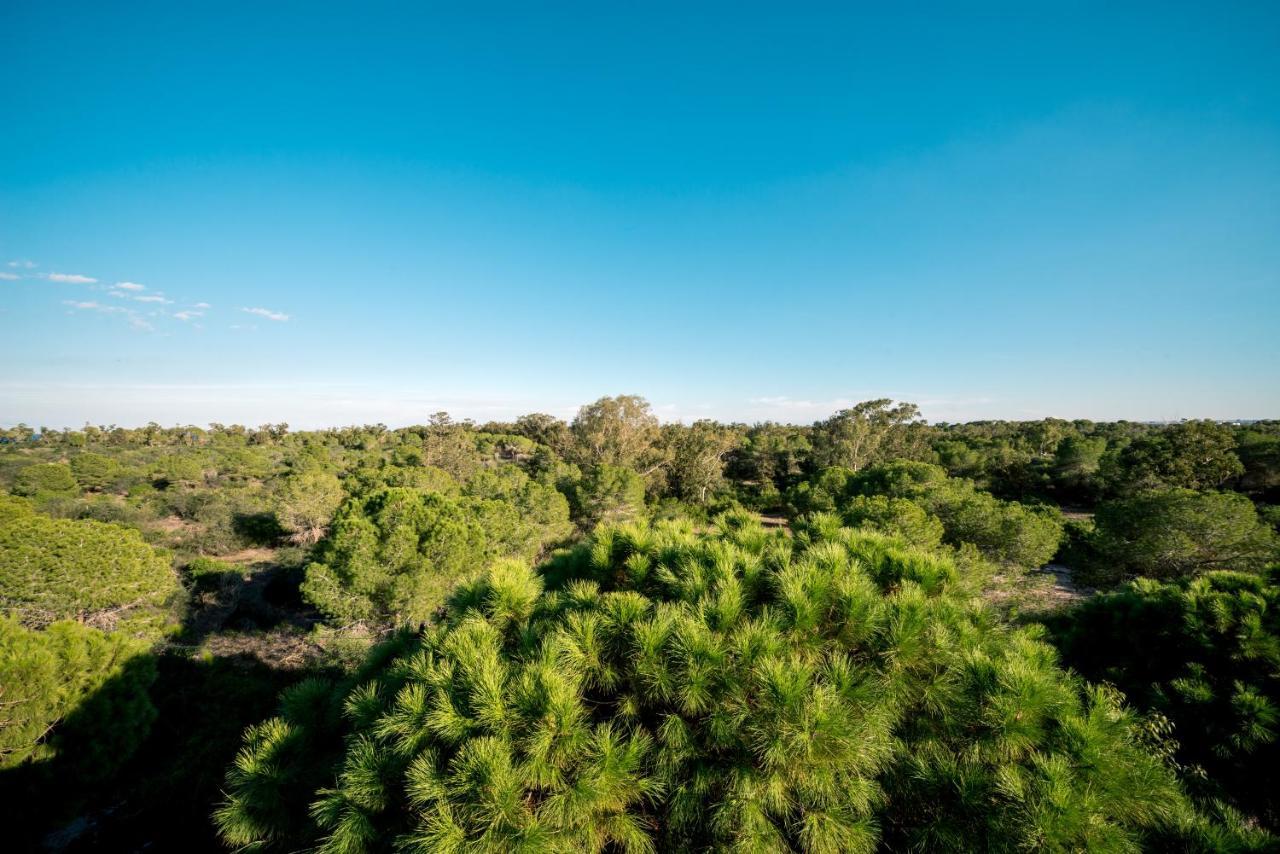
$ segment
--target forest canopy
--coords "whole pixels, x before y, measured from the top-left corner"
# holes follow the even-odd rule
[[[1162,425],[1053,420],[929,425],[910,404],[870,400],[811,425],[660,422],[642,397],[597,400],[566,421],[543,413],[480,425],[435,412],[422,425],[291,432],[287,425],[0,430],[0,709],[0,792],[26,816],[17,837],[27,848],[66,830],[73,849],[570,850],[1271,850],[1279,824],[1271,791],[1277,730],[1275,564],[1280,561],[1280,423]]]

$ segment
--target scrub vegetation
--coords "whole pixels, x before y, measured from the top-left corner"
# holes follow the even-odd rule
[[[912,404],[870,400],[811,425],[661,424],[641,397],[623,395],[589,403],[569,422],[542,413],[485,425],[434,414],[423,425],[291,432],[286,425],[0,430],[0,793],[12,808],[16,850],[501,851],[1268,851],[1280,844],[1280,731],[1280,423],[1034,421],[925,424]]]

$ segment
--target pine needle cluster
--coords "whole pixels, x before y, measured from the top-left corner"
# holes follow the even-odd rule
[[[228,844],[258,850],[489,852],[673,851],[854,852],[878,849],[1136,851],[1152,839],[1189,841],[1206,833],[1165,763],[1150,751],[1115,691],[1089,686],[1058,667],[1053,651],[1034,630],[1009,628],[961,592],[955,563],[885,535],[841,528],[801,540],[762,528],[747,516],[725,516],[708,532],[680,523],[603,527],[584,546],[534,571],[519,561],[501,561],[457,591],[439,623],[394,637],[346,684],[307,682],[285,695],[280,716],[252,728],[227,780],[227,799],[214,816]]]

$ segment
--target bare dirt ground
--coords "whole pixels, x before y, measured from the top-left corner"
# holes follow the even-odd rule
[[[1053,611],[1076,603],[1093,594],[1092,589],[1079,587],[1073,583],[1070,568],[1060,564],[1051,563],[1042,568],[1022,571],[1016,569],[994,575],[983,595],[986,600],[1007,613],[1033,613]]]

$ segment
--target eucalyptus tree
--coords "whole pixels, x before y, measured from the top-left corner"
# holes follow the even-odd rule
[[[581,407],[570,428],[574,443],[574,452],[579,462],[586,466],[608,465],[641,470],[643,458],[651,449],[658,437],[659,429],[658,419],[652,414],[649,403],[642,397],[634,395],[621,395],[614,397],[603,397],[593,403]]]
[[[913,456],[923,449],[919,409],[914,403],[895,403],[888,399],[878,399],[859,403],[815,424],[813,428],[815,462],[820,466],[843,466],[856,471],[875,462]]]

